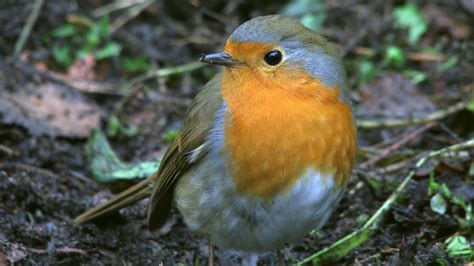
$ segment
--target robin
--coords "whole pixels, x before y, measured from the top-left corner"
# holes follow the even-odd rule
[[[356,129],[348,97],[344,71],[338,54],[323,37],[302,25],[296,20],[278,15],[256,17],[239,26],[227,39],[223,53],[202,55],[200,62],[223,66],[223,70],[208,82],[194,100],[187,112],[183,126],[176,139],[167,150],[157,172],[146,180],[121,193],[111,200],[77,217],[75,223],[83,223],[151,195],[148,211],[148,223],[151,230],[158,229],[165,223],[174,201],[188,227],[200,233],[220,248],[252,252],[264,252],[280,249],[284,244],[300,241],[312,230],[321,228],[341,199],[355,162],[356,144]]]

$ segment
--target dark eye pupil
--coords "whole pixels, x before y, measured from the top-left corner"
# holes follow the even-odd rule
[[[264,59],[266,63],[272,66],[278,65],[281,61],[282,59],[282,55],[280,51],[270,51],[265,55]]]

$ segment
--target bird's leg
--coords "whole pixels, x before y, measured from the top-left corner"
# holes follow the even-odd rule
[[[277,259],[277,265],[280,266],[285,266],[286,264],[285,265],[285,260],[284,255],[281,249],[277,249],[276,251]]]
[[[208,266],[214,266],[214,248],[211,241],[208,241]]]

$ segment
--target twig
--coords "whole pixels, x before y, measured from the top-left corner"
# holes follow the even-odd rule
[[[363,168],[374,164],[383,159],[393,152],[394,151],[399,149],[415,138],[434,126],[434,122],[430,122],[422,127],[410,133],[403,137],[398,141],[386,148],[379,154],[364,162],[357,167]]]
[[[379,121],[379,120],[357,120],[357,126],[362,129],[367,129],[367,130],[371,129],[388,128],[415,125],[428,123],[434,121],[443,119],[448,116],[455,113],[467,108],[467,104],[463,102],[459,102],[451,106],[444,110],[440,110],[432,113],[424,117],[420,118],[398,119],[391,119]]]
[[[115,85],[108,83],[89,80],[76,79],[70,78],[65,75],[59,74],[52,71],[44,70],[40,70],[33,66],[26,64],[19,60],[14,60],[13,63],[14,66],[30,74],[35,74],[47,79],[62,83],[73,88],[83,92],[89,93],[93,93],[113,95],[123,95],[122,91],[119,91]]]
[[[77,254],[86,255],[87,253],[87,252],[81,249],[64,246],[65,247],[61,247],[54,249],[55,254],[56,253],[69,254]]]
[[[109,31],[110,35],[116,31],[124,25],[129,21],[138,15],[156,1],[149,0],[131,7],[127,11],[127,12],[119,17],[110,24]]]
[[[191,71],[201,68],[204,64],[197,62],[194,62],[186,64],[167,68],[160,69],[156,71],[152,71],[136,77],[131,80],[131,84],[128,88],[129,93],[119,102],[117,104],[115,109],[114,107],[114,114],[116,114],[136,95],[142,90],[142,86],[137,86],[141,83],[149,79],[154,78],[158,78]]]
[[[15,168],[24,171],[28,172],[32,172],[49,177],[53,177],[57,175],[50,171],[46,169],[40,168],[35,166],[17,162],[13,162],[15,163],[0,163],[0,169],[10,169]]]
[[[368,172],[370,173],[367,174],[374,175],[384,175],[389,173],[394,172],[407,167],[408,164],[412,162],[415,158],[409,158],[395,163],[394,163],[382,168],[376,168]]]
[[[25,43],[27,39],[30,34],[33,27],[38,17],[39,13],[40,10],[44,2],[44,0],[36,0],[33,6],[32,10],[20,35],[15,45],[14,52],[14,56],[17,57],[23,49]]]
[[[156,77],[160,77],[169,76],[175,74],[180,74],[186,72],[192,71],[200,68],[204,66],[204,64],[200,62],[194,62],[190,63],[173,67],[165,68],[157,70],[156,72],[151,74],[151,77],[156,76]]]
[[[68,23],[75,24],[87,27],[87,28],[91,28],[94,27],[95,23],[93,20],[87,17],[82,16],[78,15],[67,15],[66,18],[66,20]]]
[[[474,148],[474,138],[465,142],[457,144],[435,151],[431,152],[419,159],[412,170],[407,175],[404,180],[384,203],[369,220],[365,223],[363,227],[357,230],[336,242],[330,246],[298,262],[297,265],[304,265],[309,263],[318,264],[325,262],[335,261],[339,260],[354,249],[362,244],[373,234],[379,229],[382,220],[385,215],[390,209],[397,199],[402,193],[407,185],[415,174],[415,171],[420,168],[431,158],[447,154],[452,154],[458,151],[470,148]]]
[[[413,61],[434,62],[443,60],[447,57],[444,55],[440,55],[424,53],[413,52],[409,52],[406,54],[406,58]],[[366,47],[356,47],[352,49],[348,51],[360,55],[373,56],[376,54],[376,50]],[[336,43],[332,43],[333,45],[339,49],[345,48],[340,44]]]
[[[111,13],[118,10],[127,8],[135,5],[140,4],[147,2],[149,2],[149,0],[124,0],[120,1],[115,1],[113,2],[100,7],[92,11],[92,14],[96,17],[100,17]]]
[[[464,140],[454,132],[444,123],[439,123],[439,126],[441,130],[442,130],[456,142],[463,142]]]
[[[173,66],[175,67],[164,68],[154,71],[150,71],[144,74],[138,76],[132,79],[131,82],[132,86],[139,83],[143,82],[151,78],[156,78],[168,76],[175,74],[179,74],[192,71],[200,68],[204,66],[205,65],[200,62],[191,62],[193,63],[188,63],[183,65]]]
[[[16,151],[4,145],[0,144],[0,151],[8,155],[9,156],[18,156],[20,155],[19,152]]]
[[[34,254],[41,255],[53,253],[64,254],[76,254],[87,255],[87,251],[77,248],[70,247],[66,246],[62,247],[54,248],[50,250],[48,249],[42,249],[27,247],[22,244],[15,243],[11,243],[4,241],[0,241],[0,243],[12,249],[20,250]]]

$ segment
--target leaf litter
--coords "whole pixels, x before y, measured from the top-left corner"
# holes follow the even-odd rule
[[[69,89],[59,84],[51,83],[35,84],[29,83],[22,87],[18,87],[13,91],[0,91],[0,111],[2,123],[15,125],[25,127],[32,136],[47,135],[53,137],[62,137],[83,138],[88,137],[92,130],[100,126],[102,112],[99,106],[87,100],[79,93],[75,93]]]

